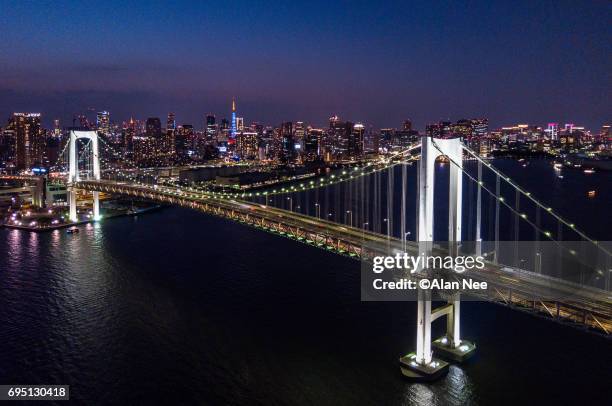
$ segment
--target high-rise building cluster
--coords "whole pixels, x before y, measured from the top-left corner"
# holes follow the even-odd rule
[[[114,123],[108,111],[98,111],[94,120],[90,121],[86,115],[75,115],[71,126],[62,128],[58,119],[53,120],[53,129],[46,130],[41,126],[41,113],[13,113],[0,132],[0,169],[11,172],[28,171],[38,167],[52,167],[57,160],[71,129],[95,129],[107,144],[115,150],[121,158],[143,167],[153,167],[195,164],[213,159],[240,161],[258,161],[263,163],[292,165],[316,162],[346,162],[360,160],[371,156],[396,152],[418,141],[421,135],[443,138],[461,137],[473,148],[485,156],[498,151],[540,151],[550,153],[566,152],[581,148],[605,151],[612,150],[609,124],[594,134],[580,126],[569,124],[562,125],[552,122],[542,127],[534,125],[520,124],[490,130],[487,118],[462,119],[455,122],[443,121],[426,125],[424,134],[413,128],[412,120],[406,120],[397,128],[374,129],[362,123],[344,120],[336,115],[330,117],[327,126],[316,127],[301,121],[286,121],[274,126],[267,126],[255,121],[245,125],[244,117],[239,116],[236,100],[232,98],[229,120],[225,118],[218,119],[214,113],[207,113],[199,124],[179,123],[174,112],[168,113],[165,119],[150,117],[143,120],[132,118],[121,123]]]

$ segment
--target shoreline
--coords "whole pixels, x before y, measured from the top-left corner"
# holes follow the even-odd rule
[[[33,232],[48,232],[71,227],[96,222],[92,219],[88,219],[70,223],[66,223],[45,227],[33,228],[26,226],[21,226],[6,224],[2,224],[0,227],[8,229]],[[105,220],[128,216],[135,216],[148,213],[154,211],[163,209],[168,206],[158,205],[153,206],[137,210],[131,212],[127,211],[122,213],[111,214],[102,218]]]

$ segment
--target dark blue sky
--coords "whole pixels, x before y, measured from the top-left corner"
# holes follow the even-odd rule
[[[489,117],[493,126],[522,122],[544,124],[549,121],[570,122],[595,127],[610,121],[612,3],[605,1],[407,1],[285,2],[123,1],[28,2],[0,0],[0,117],[3,121],[13,111],[41,111],[47,120],[57,117],[66,120],[89,107],[109,110],[114,122],[130,117],[165,116],[169,110],[176,112],[178,122],[201,126],[206,112],[228,117],[232,95],[237,96],[239,113],[249,123],[255,120],[273,125],[285,120],[301,120],[322,126],[332,114],[378,127],[399,126],[402,119],[412,118],[418,128],[442,118]]]

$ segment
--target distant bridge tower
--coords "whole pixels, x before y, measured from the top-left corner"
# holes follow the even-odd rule
[[[83,138],[91,140],[93,157],[93,178],[100,181],[100,165],[99,158],[98,135],[96,131],[77,131],[73,130],[70,132],[68,185],[69,187],[68,195],[69,201],[69,212],[70,220],[74,222],[78,221],[76,205],[76,191],[73,185],[76,182],[80,181],[80,174],[78,169],[77,140]],[[96,222],[100,219],[99,192],[93,191],[93,217]]]
[[[462,165],[463,145],[460,138],[441,139],[424,136],[421,139],[421,155],[418,184],[418,232],[419,252],[429,253],[434,240],[434,185],[435,161],[440,156],[446,156],[450,161],[448,234],[450,254],[455,255],[461,239],[462,205]],[[430,290],[419,290],[418,295],[416,352],[400,359],[403,366],[408,367],[409,371],[402,368],[403,373],[410,377],[425,379],[433,379],[445,371],[448,363],[432,358],[431,323],[441,316],[447,315],[447,331],[445,336],[434,341],[434,346],[443,358],[461,361],[473,354],[475,347],[472,343],[460,340],[460,296],[456,294],[448,300],[446,305],[432,311]]]

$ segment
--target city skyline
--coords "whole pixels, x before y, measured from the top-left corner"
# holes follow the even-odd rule
[[[319,404],[324,405],[607,404],[610,367],[612,328],[612,215],[612,119],[610,115],[612,12],[610,1],[530,0],[245,1],[191,0],[0,0],[0,385],[0,399],[118,405],[141,404]]]
[[[73,114],[65,120],[47,115],[45,111],[23,110],[14,109],[7,113],[3,121],[9,120],[15,114],[36,114],[40,119],[42,128],[51,129],[56,127],[59,122],[59,128],[65,129],[79,126],[79,119],[84,116],[89,122],[92,128],[98,128],[101,113],[105,115],[105,126],[108,130],[112,126],[119,128],[129,124],[132,119],[142,123],[151,118],[161,119],[170,115],[173,117],[173,124],[174,128],[185,125],[192,126],[197,131],[206,131],[208,118],[213,116],[218,123],[225,119],[232,128],[233,116],[243,121],[244,128],[250,127],[255,124],[273,128],[281,126],[286,122],[301,122],[315,129],[320,128],[327,128],[331,119],[335,117],[357,124],[362,124],[367,130],[378,131],[388,129],[401,129],[406,122],[410,122],[413,129],[425,132],[428,126],[443,122],[455,123],[462,120],[483,119],[488,120],[488,130],[498,130],[519,125],[523,125],[545,129],[548,125],[553,124],[560,126],[577,126],[591,132],[596,133],[604,127],[610,126],[610,121],[603,121],[591,127],[576,120],[569,119],[564,121],[553,118],[542,119],[530,122],[515,119],[498,125],[492,125],[488,117],[483,117],[472,114],[454,117],[447,117],[416,124],[408,115],[393,122],[377,126],[354,117],[347,117],[334,113],[329,114],[324,118],[318,118],[312,121],[303,120],[298,117],[286,118],[277,122],[269,122],[260,120],[256,117],[244,117],[236,106],[238,102],[235,97],[231,99],[231,106],[228,114],[211,111],[204,112],[194,121],[182,120],[180,113],[175,110],[170,110],[162,114],[149,114],[145,113],[141,115],[131,114],[126,117],[117,118],[110,109],[95,110],[91,108]],[[0,129],[4,125],[0,120]],[[160,127],[167,128],[167,124]]]
[[[50,120],[70,121],[74,113],[108,110],[121,121],[132,115],[162,117],[172,110],[184,118],[179,121],[197,125],[208,111],[230,113],[228,102],[236,94],[241,116],[272,124],[296,119],[322,126],[331,113],[380,128],[411,118],[418,128],[440,120],[467,117],[488,117],[493,128],[513,123],[575,122],[593,129],[609,121],[609,77],[610,55],[607,51],[609,10],[604,3],[578,4],[568,2],[503,4],[472,3],[467,7],[441,1],[426,8],[421,2],[393,5],[347,4],[298,4],[269,6],[266,12],[253,5],[238,3],[233,5],[180,2],[173,7],[159,5],[65,2],[44,5],[8,1],[0,19],[4,40],[0,48],[0,114],[5,118],[15,111],[40,111]]]

